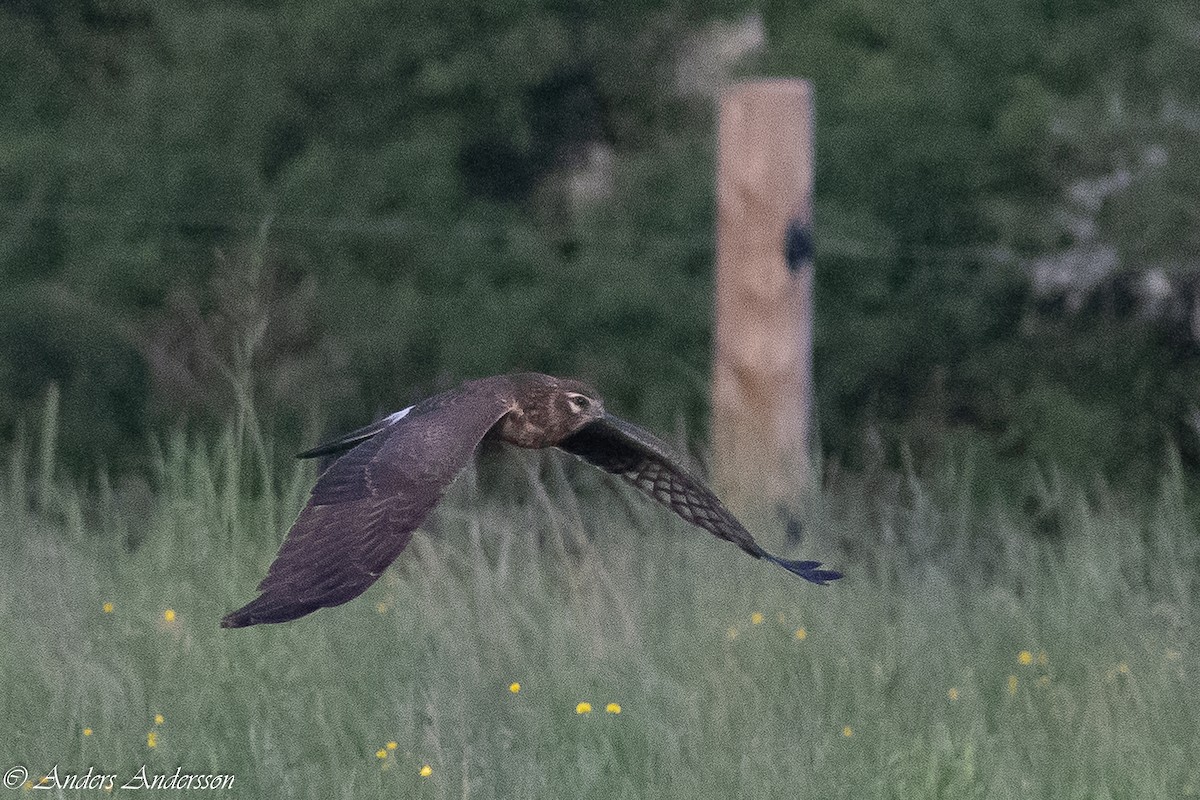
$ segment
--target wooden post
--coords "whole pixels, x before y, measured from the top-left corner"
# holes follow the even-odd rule
[[[807,477],[812,425],[812,252],[813,122],[811,86],[803,80],[767,80],[732,85],[722,93],[719,112],[717,198],[716,319],[713,389],[714,479],[719,489],[741,513],[793,508]]]

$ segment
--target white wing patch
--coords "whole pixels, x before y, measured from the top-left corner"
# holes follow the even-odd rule
[[[389,425],[394,423],[402,419],[411,411],[414,406],[409,406],[409,407],[393,413],[384,418]]]

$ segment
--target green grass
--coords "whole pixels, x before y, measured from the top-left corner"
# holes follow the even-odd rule
[[[35,778],[57,765],[61,774],[94,768],[127,779],[137,771],[233,774],[232,797],[710,798],[1176,798],[1200,792],[1200,677],[1196,652],[1200,535],[1176,473],[1153,499],[1124,502],[1112,491],[1049,479],[1040,491],[1064,516],[1062,536],[1038,539],[1024,514],[989,496],[987,477],[950,465],[936,481],[847,482],[807,498],[807,556],[833,561],[848,577],[828,588],[810,586],[686,525],[622,487],[551,454],[511,454],[499,460],[519,492],[483,491],[469,472],[390,572],[362,598],[286,625],[219,630],[221,614],[249,600],[312,479],[303,466],[263,476],[255,465],[271,460],[270,443],[242,447],[233,432],[220,443],[171,440],[152,466],[152,489],[92,487],[87,493],[58,481],[44,447],[16,447],[0,477],[0,541],[6,574],[0,585],[0,770],[24,764]],[[383,760],[375,755],[389,740],[398,744]]]

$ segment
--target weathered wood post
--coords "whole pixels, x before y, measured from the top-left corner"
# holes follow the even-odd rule
[[[718,487],[741,513],[774,512],[782,505],[790,508],[799,496],[808,472],[812,430],[812,257],[813,119],[811,86],[804,80],[767,80],[736,84],[725,89],[720,99],[718,141],[715,363],[713,369],[713,413],[714,477]]]

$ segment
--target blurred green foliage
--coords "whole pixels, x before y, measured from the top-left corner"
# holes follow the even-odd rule
[[[999,455],[1030,455],[1086,471],[1125,475],[1161,465],[1168,442],[1178,442],[1190,464],[1198,464],[1197,432],[1189,428],[1199,382],[1197,339],[1190,317],[1200,301],[1194,287],[1200,231],[1196,215],[1199,86],[1190,67],[1200,50],[1194,34],[1200,21],[1195,4],[1053,0],[894,2],[838,0],[831,2],[769,2],[765,9],[771,71],[809,77],[817,87],[818,241],[833,245],[818,253],[818,388],[826,447],[853,456],[855,438],[874,424],[889,444],[914,443],[936,453],[946,433],[962,427],[988,432]],[[1154,270],[1172,287],[1174,314],[1139,295],[1137,277]]]
[[[751,4],[716,0],[689,4],[437,1],[419,6],[355,0],[284,3],[17,0],[0,8],[0,435],[9,435],[51,384],[61,386],[62,447],[74,466],[137,464],[147,431],[182,418],[208,423],[257,407],[278,434],[349,425],[466,377],[523,368],[581,375],[599,384],[619,411],[660,428],[704,431],[711,308],[713,132],[711,98],[680,90],[679,65],[715,22],[745,19]],[[1198,250],[1196,138],[1195,9],[1184,1],[928,2],[768,2],[765,50],[742,68],[812,78],[818,95],[818,395],[823,447],[854,464],[865,431],[878,431],[893,455],[904,442],[935,455],[948,434],[981,430],[1000,455],[1031,455],[1105,473],[1157,463],[1169,439],[1198,461],[1189,420],[1199,378],[1189,313],[1148,318],[1132,307],[1033,293],[1031,263],[1087,245],[1110,246],[1123,270],[1186,275]],[[1079,188],[1122,174],[1121,191],[1098,195]]]
[[[711,211],[707,109],[673,92],[675,58],[689,29],[726,10],[719,2],[666,10],[638,4],[443,2],[413,6],[374,2],[224,3],[215,6],[118,0],[104,3],[18,3],[0,7],[6,45],[0,71],[0,197],[5,219],[0,275],[7,285],[0,376],[0,417],[8,424],[53,381],[65,385],[64,445],[86,463],[136,443],[152,410],[174,422],[181,410],[204,419],[233,411],[227,395],[255,391],[259,407],[293,421],[340,401],[329,424],[344,424],[468,376],[522,368],[584,373],[639,415],[659,420],[701,416],[707,343]],[[565,170],[584,166],[595,144],[621,151],[614,198],[579,212]],[[294,353],[286,392],[263,387],[281,366],[263,339],[313,341],[306,353]],[[295,315],[283,324],[269,312],[279,297],[308,295],[309,331]]]

